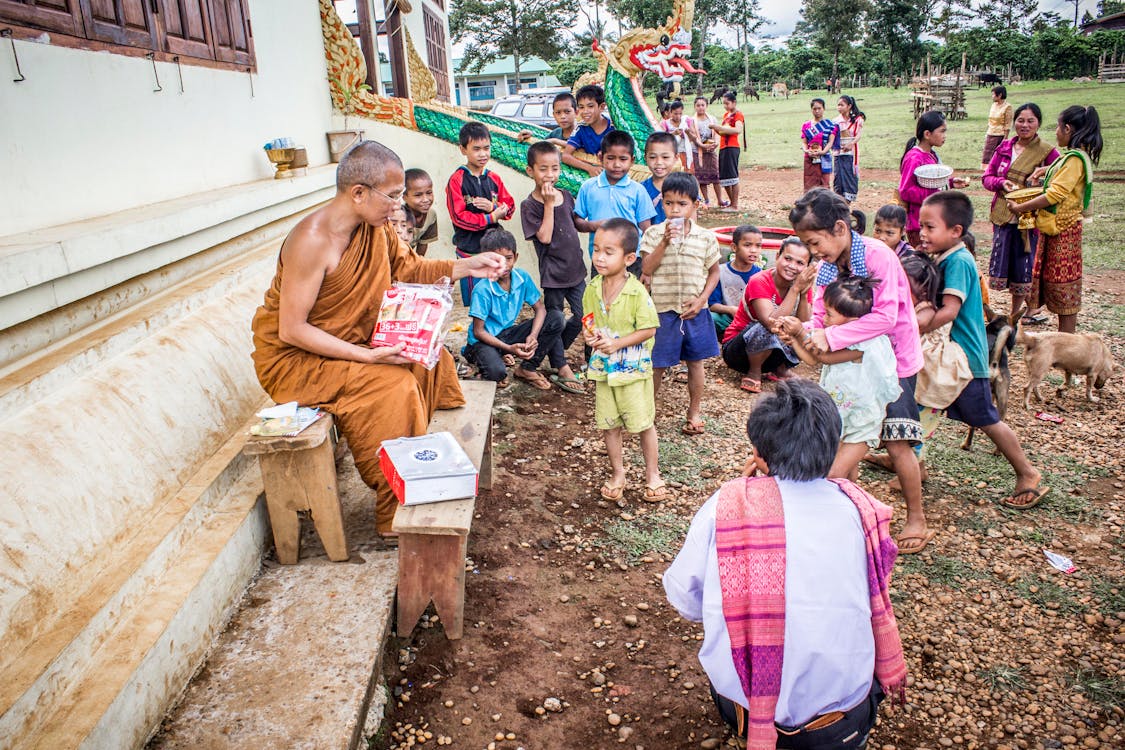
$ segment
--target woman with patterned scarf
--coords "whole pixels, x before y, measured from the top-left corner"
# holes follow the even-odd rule
[[[804,156],[803,189],[806,191],[815,187],[831,187],[833,165],[832,160],[832,148],[839,148],[838,140],[840,127],[834,120],[825,116],[826,101],[819,97],[811,100],[810,105],[813,119],[804,123],[801,130]]]
[[[712,685],[712,696],[723,719],[751,750],[863,748],[884,695],[903,703],[907,671],[888,589],[897,549],[888,529],[892,510],[847,479],[827,479],[842,424],[832,397],[811,381],[796,379],[780,382],[775,395],[761,397],[747,424],[755,469],[766,475],[729,481],[703,505],[691,523],[684,546],[663,577],[667,598],[685,619],[704,623],[704,641],[698,657]]]
[[[1031,288],[1033,267],[1040,234],[1033,227],[1021,226],[1018,215],[1012,214],[1003,198],[1004,194],[1027,186],[1034,171],[1053,162],[1059,155],[1056,149],[1039,138],[1038,131],[1042,121],[1041,109],[1035,103],[1026,103],[1016,109],[1014,117],[1016,136],[1000,144],[996,149],[982,178],[983,186],[994,193],[990,216],[994,228],[989,270],[989,287],[994,290],[1009,289],[1012,297],[1011,318],[1013,326],[1023,310]]]

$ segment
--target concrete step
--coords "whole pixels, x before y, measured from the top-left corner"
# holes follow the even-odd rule
[[[363,740],[376,731],[382,719],[385,694],[381,684],[381,657],[389,630],[397,575],[397,553],[382,548],[374,533],[374,493],[362,483],[348,454],[337,461],[345,529],[352,558],[344,563],[329,562],[307,518],[302,524],[301,557],[297,565],[283,567],[269,560],[204,666],[149,746],[150,750],[257,750],[263,747],[328,750],[364,747]]]

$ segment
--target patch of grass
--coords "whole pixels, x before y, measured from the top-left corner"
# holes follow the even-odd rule
[[[1042,547],[1050,544],[1055,539],[1055,532],[1052,528],[1046,527],[1034,527],[1032,528],[1024,528],[1017,531],[1020,538],[1037,546]]]
[[[1109,296],[1096,293],[1084,293],[1084,303],[1085,307],[1083,325],[1095,331],[1113,336],[1121,336],[1125,328],[1125,305],[1114,303]],[[1119,268],[1125,269],[1125,259],[1121,258],[1122,253],[1116,252],[1119,259]],[[1078,378],[1077,382],[1084,387],[1084,378]],[[1091,313],[1085,318],[1086,312]]]
[[[716,471],[721,469],[720,465],[713,460],[710,451],[700,448],[700,442],[677,433],[666,437],[662,436],[659,442],[659,464],[663,477],[666,481],[687,484],[699,483],[702,471]],[[629,459],[634,466],[643,466],[643,456],[640,451],[633,451]],[[713,420],[708,425],[709,430],[719,420]]]
[[[931,562],[923,567],[921,571],[931,582],[948,586],[955,589],[959,583],[975,580],[981,580],[989,577],[986,573],[976,569],[961,559],[942,555],[934,555]]]
[[[1072,523],[1088,523],[1098,520],[1105,514],[1097,507],[1085,496],[1072,494],[1068,491],[1061,491],[1056,488],[1044,499],[1040,506],[1047,515]],[[1057,482],[1051,477],[1049,483],[1053,488]]]
[[[927,564],[921,559],[919,555],[899,555],[896,560],[896,574],[909,575],[916,574],[925,575]]]
[[[1090,579],[1090,587],[1092,595],[1098,600],[1100,611],[1104,614],[1110,614],[1125,611],[1125,581],[1119,576],[1110,576],[1092,575]]]
[[[995,519],[987,513],[982,511],[979,511],[968,516],[965,516],[956,520],[955,524],[959,529],[979,533],[985,533],[995,525]]]
[[[985,669],[977,669],[975,674],[991,692],[999,692],[1004,693],[1021,691],[1027,688],[1027,681],[1023,673],[1023,668],[999,664]]]
[[[1016,583],[1015,588],[1019,595],[1045,610],[1054,610],[1062,613],[1073,614],[1086,611],[1086,607],[1075,599],[1072,593],[1055,582],[1031,577],[1025,577]]]
[[[1084,264],[1087,269],[1125,269],[1125,260],[1120,251],[1120,236],[1119,229],[1123,206],[1125,206],[1125,183],[1097,181],[1090,209],[1092,218],[1083,228],[1083,248]],[[1116,332],[1123,330],[1120,324]]]
[[[959,448],[963,433],[951,424],[944,424],[926,445],[926,463],[932,474],[945,480],[953,479],[959,483],[956,487],[941,488],[942,490],[962,496],[967,500],[982,494],[997,498],[1004,492],[1012,477],[1012,471],[1005,458],[991,453],[991,443],[981,434],[974,443],[974,451],[964,451]],[[974,485],[983,481],[989,486],[984,489],[977,489]]]
[[[1111,676],[1097,669],[1093,670],[1079,669],[1072,679],[1072,686],[1085,695],[1088,699],[1109,710],[1125,708],[1125,679],[1120,675]]]
[[[688,521],[671,514],[649,514],[631,521],[618,520],[605,526],[606,541],[598,541],[598,545],[621,552],[630,563],[634,563],[647,554],[675,553],[681,545],[689,525]]]
[[[499,455],[505,455],[511,452],[515,447],[514,443],[505,441],[497,441],[493,443],[493,451]]]

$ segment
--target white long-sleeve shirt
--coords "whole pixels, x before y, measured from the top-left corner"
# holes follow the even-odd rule
[[[798,482],[778,480],[786,524],[786,611],[782,674],[774,721],[785,726],[798,726],[823,713],[851,709],[867,697],[873,678],[875,650],[872,630],[865,544],[859,514],[850,499],[835,485],[825,480]],[[734,667],[728,631],[723,615],[715,532],[716,492],[693,518],[684,546],[662,578],[668,599],[684,618],[704,624],[704,641],[698,657],[716,692],[745,707],[749,705]]]

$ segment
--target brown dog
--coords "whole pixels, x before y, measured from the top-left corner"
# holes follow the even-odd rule
[[[1028,372],[1028,382],[1024,396],[1024,407],[1030,409],[1030,398],[1033,392],[1037,401],[1042,402],[1038,387],[1044,377],[1051,368],[1058,368],[1064,372],[1064,385],[1057,392],[1061,396],[1074,375],[1086,375],[1086,400],[1093,402],[1099,401],[1093,390],[1103,388],[1108,379],[1114,376],[1119,366],[1114,362],[1111,352],[1099,335],[1092,333],[1073,334],[1059,332],[1034,334],[1025,332],[1021,326],[1017,331],[1016,342],[1025,348],[1024,358]]]

